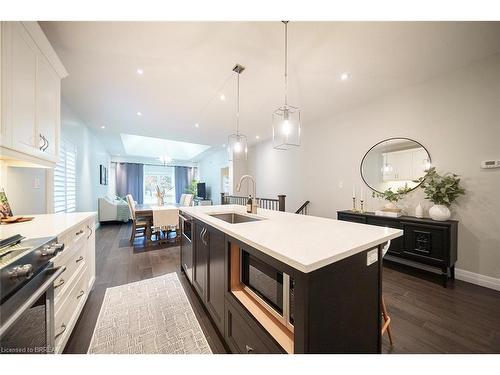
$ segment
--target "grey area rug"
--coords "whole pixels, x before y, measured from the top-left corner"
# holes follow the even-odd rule
[[[130,353],[137,354],[197,354],[212,353],[176,273],[171,273],[162,276],[106,289],[104,298],[89,348],[88,353],[97,354]]]

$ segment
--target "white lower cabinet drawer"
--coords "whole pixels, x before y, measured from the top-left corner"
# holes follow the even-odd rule
[[[68,285],[69,289],[65,298],[59,298],[55,304],[55,348],[56,353],[61,353],[68,339],[81,311],[89,293],[88,276],[88,271],[85,265],[79,269],[74,281]]]
[[[58,243],[64,243],[65,249],[61,254],[62,256],[65,251],[77,246],[81,244],[85,244],[88,233],[87,229],[86,221],[72,228],[67,232],[61,236],[58,236]]]
[[[63,266],[67,267],[54,283],[54,296],[56,303],[60,298],[64,299],[70,290],[74,278],[77,277],[77,270],[81,267],[86,267],[86,255],[87,257],[85,242],[79,242],[77,245],[65,250],[54,259],[54,263],[55,267]]]

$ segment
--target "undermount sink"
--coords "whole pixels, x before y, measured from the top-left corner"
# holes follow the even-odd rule
[[[218,214],[208,214],[213,217],[227,222],[232,224],[243,223],[245,222],[260,221],[264,219],[252,217],[235,213],[222,213]]]

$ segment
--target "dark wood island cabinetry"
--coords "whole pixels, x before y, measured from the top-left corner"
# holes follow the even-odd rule
[[[194,217],[192,224],[192,252],[184,252],[192,255],[193,272],[192,286],[229,350],[234,353],[381,353],[380,319],[381,275],[381,250],[385,242],[309,272],[303,272]],[[181,267],[186,273],[185,264],[192,263],[181,259]]]

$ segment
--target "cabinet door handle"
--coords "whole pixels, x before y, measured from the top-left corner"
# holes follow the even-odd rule
[[[77,231],[75,235],[77,236],[80,235],[84,233],[84,230],[82,229],[78,231],[78,233]]]
[[[205,228],[204,227],[201,233],[201,239],[204,245],[207,246],[208,244],[208,243],[205,238],[205,236],[207,233],[207,229]]]
[[[46,147],[42,150],[44,151],[49,147],[50,143],[48,139],[44,137],[44,138],[46,141]]]
[[[78,299],[82,297],[85,293],[85,291],[83,290],[79,291],[81,292],[75,297]]]
[[[62,277],[59,282],[59,283],[54,285],[54,289],[55,289],[61,286],[65,283],[65,281]]]
[[[88,240],[91,236],[92,236],[93,232],[92,228],[87,225],[87,227],[90,231],[90,233],[87,237]]]
[[[82,257],[81,255],[80,257],[76,259],[76,263],[78,263],[84,259],[83,255]]]
[[[254,349],[248,345],[245,345],[246,351],[248,353],[250,353],[254,351]]]
[[[66,329],[66,325],[63,323],[62,325],[61,323],[61,328],[60,332],[59,332],[55,335],[55,339],[56,338],[60,336],[64,333]]]
[[[44,147],[46,146],[47,141],[45,137],[40,133],[39,136],[43,142],[43,145],[38,148],[42,151],[44,151]]]

